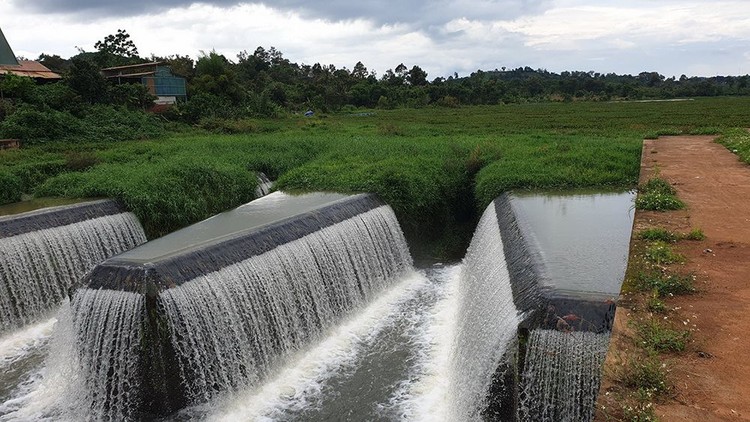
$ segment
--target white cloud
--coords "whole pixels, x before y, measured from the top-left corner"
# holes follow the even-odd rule
[[[350,68],[359,60],[380,74],[402,62],[409,66],[417,64],[428,71],[430,78],[458,73],[464,75],[478,69],[527,66],[552,70],[593,70],[601,72],[637,73],[646,69],[668,74],[736,74],[739,70],[750,71],[747,42],[750,37],[750,2],[733,0],[711,2],[664,0],[657,2],[645,0],[536,0],[524,9],[525,2],[513,0],[441,0],[428,17],[419,17],[427,3],[399,3],[401,8],[410,12],[387,24],[372,6],[354,8],[338,16],[328,9],[316,13],[292,7],[298,0],[287,0],[283,9],[249,3],[232,6],[191,5],[130,17],[86,17],[80,14],[35,13],[4,0],[0,2],[0,25],[17,54],[33,58],[42,52],[70,56],[77,53],[75,45],[91,51],[94,43],[119,28],[127,29],[142,55],[182,54],[197,57],[199,52],[214,49],[233,60],[240,50],[252,51],[258,46],[275,46],[294,62],[333,64]],[[173,4],[186,3],[180,0],[167,0]],[[227,4],[232,0],[216,0]]]

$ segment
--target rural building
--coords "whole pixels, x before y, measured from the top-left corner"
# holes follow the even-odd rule
[[[0,31],[0,76],[6,74],[13,74],[19,76],[31,77],[39,82],[55,81],[61,79],[61,76],[53,72],[41,64],[35,61],[25,60],[18,61],[10,46],[1,30]]]
[[[151,94],[157,97],[156,104],[174,104],[177,100],[186,98],[186,79],[173,75],[170,68],[162,62],[151,62],[141,64],[113,67],[102,69],[102,73],[107,79],[116,83],[139,83],[145,85]]]

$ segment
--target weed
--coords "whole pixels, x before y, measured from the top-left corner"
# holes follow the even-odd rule
[[[646,247],[645,254],[645,258],[653,264],[662,265],[666,265],[684,262],[684,256],[673,251],[672,247],[662,241],[656,241]]]
[[[660,298],[661,296],[658,289],[654,289],[648,298],[646,303],[647,309],[651,312],[658,313],[662,313],[666,311],[666,305]]]
[[[636,285],[639,290],[651,291],[655,290],[661,298],[666,295],[675,295],[692,293],[695,291],[694,284],[694,277],[691,275],[681,275],[673,274],[667,275],[661,272],[656,271],[648,273],[642,272],[637,275],[636,280]]]
[[[643,346],[648,349],[658,352],[680,352],[685,350],[686,343],[690,336],[690,332],[685,330],[675,330],[666,326],[655,320],[652,319],[646,322],[636,324],[636,330],[641,339]]]
[[[684,239],[689,240],[700,241],[705,240],[706,236],[700,228],[694,228],[688,233],[683,236]]]
[[[669,388],[667,380],[666,366],[662,364],[658,358],[654,356],[649,356],[642,358],[631,358],[625,366],[620,378],[621,382],[626,386],[631,388],[646,391],[650,391],[655,397],[667,392]]]
[[[650,241],[659,241],[667,243],[673,243],[679,240],[680,236],[679,235],[662,228],[650,228],[642,231],[639,234],[640,239]]]
[[[659,422],[659,418],[655,415],[655,409],[652,402],[640,402],[633,405],[623,405],[623,420],[630,422]]]
[[[639,194],[636,200],[636,208],[641,210],[664,211],[681,209],[685,208],[685,204],[677,198],[675,189],[665,180],[659,177],[655,177],[648,180],[646,183],[639,187]]]

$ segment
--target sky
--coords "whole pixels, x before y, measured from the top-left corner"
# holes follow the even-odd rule
[[[352,69],[359,60],[379,75],[403,62],[408,67],[419,64],[432,78],[451,75],[468,76],[471,72],[524,66],[552,71],[593,71],[603,73],[634,74],[653,70],[669,77],[750,74],[750,1],[630,0],[384,0],[380,2],[343,0],[269,0],[261,2],[239,2],[235,0],[126,0],[0,0],[0,26],[16,55],[34,60],[41,52],[69,57],[81,49],[93,52],[95,42],[120,29],[127,30],[142,56],[180,54],[196,58],[203,52],[215,50],[233,61],[242,49],[252,53],[258,46],[278,48],[291,62],[331,64]]]

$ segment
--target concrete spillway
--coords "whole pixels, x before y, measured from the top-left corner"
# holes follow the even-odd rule
[[[71,303],[90,404],[94,417],[133,419],[168,414],[187,405],[203,402],[217,395],[260,383],[284,357],[318,338],[328,328],[368,302],[411,267],[411,257],[392,210],[372,195],[313,194],[292,196],[277,192],[227,213],[219,215],[108,260],[95,268],[87,278],[88,287],[76,290]]]
[[[57,306],[67,297],[68,289],[80,282],[84,275],[97,264],[112,256],[145,242],[145,236],[139,222],[133,214],[126,212],[114,201],[101,200],[38,210],[0,218],[0,333],[22,326],[36,320]]]

